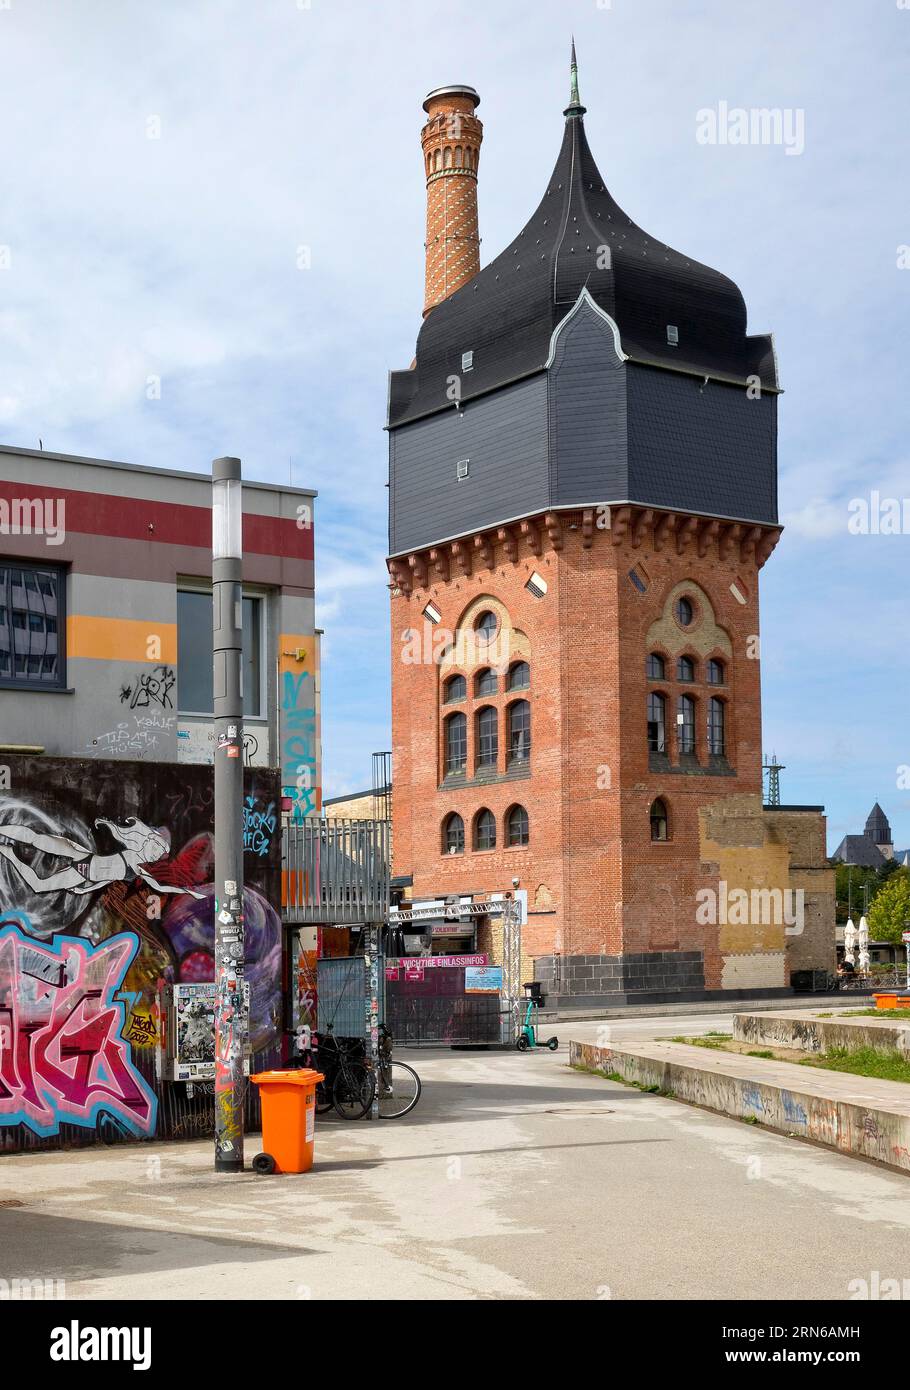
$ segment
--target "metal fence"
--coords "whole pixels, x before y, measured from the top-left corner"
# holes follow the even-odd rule
[[[388,820],[318,819],[314,817],[284,827],[282,842],[282,901],[285,920],[290,923],[357,925],[387,921],[389,911],[389,864],[390,828]]]
[[[321,1033],[331,1027],[336,1036],[363,1038],[365,1034],[366,994],[364,955],[348,957],[323,958],[317,962],[318,997],[317,1006],[317,1028]],[[380,955],[378,962],[380,987],[379,1014],[381,1020],[385,1011],[382,994],[384,983],[384,961]]]

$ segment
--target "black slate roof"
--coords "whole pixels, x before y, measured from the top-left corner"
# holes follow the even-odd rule
[[[463,402],[545,367],[552,333],[586,287],[596,302],[617,322],[625,355],[640,362],[740,382],[755,374],[766,388],[778,389],[771,337],[748,336],[746,306],[739,288],[726,276],[683,255],[645,233],[623,211],[608,192],[589,147],[583,123],[584,108],[575,102],[567,109],[564,138],[548,187],[536,211],[512,243],[462,288],[434,308],[425,319],[418,338],[415,367],[390,374],[389,423],[392,427],[454,405],[447,391],[451,375],[459,376]],[[679,346],[668,346],[667,325],[678,328]],[[462,353],[473,352],[473,370],[462,370]]]
[[[878,868],[886,862],[884,856],[869,836],[865,835],[849,835],[844,837],[832,856],[833,859],[848,865]]]
[[[889,821],[877,801],[870,812],[865,825],[865,833],[874,837],[877,843],[882,843],[882,837],[875,832],[886,832],[885,842],[890,843],[891,836]]]

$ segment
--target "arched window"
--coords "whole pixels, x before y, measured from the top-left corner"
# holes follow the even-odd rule
[[[496,822],[491,810],[483,809],[476,814],[474,825],[474,850],[490,850],[496,848]]]
[[[461,816],[456,813],[452,813],[444,820],[442,843],[443,852],[447,854],[458,854],[464,852],[465,844],[464,822]]]
[[[463,164],[463,151],[461,146],[455,146],[455,167],[461,168]]]
[[[696,678],[696,667],[695,662],[692,658],[685,656],[680,656],[677,662],[677,681],[682,682],[693,682]]]
[[[707,665],[707,679],[709,684],[716,685],[721,685],[725,684],[725,663],[719,659],[710,659]]]
[[[444,687],[444,703],[450,703],[463,701],[466,698],[467,690],[466,678],[461,675],[455,675],[447,680]]]
[[[694,698],[687,695],[678,697],[677,711],[678,749],[680,754],[694,754],[696,750],[696,704]]]
[[[708,712],[708,745],[710,754],[716,756],[725,756],[725,713],[724,702],[713,696],[709,701]]]
[[[650,810],[650,837],[652,841],[666,841],[668,837],[668,818],[666,806],[663,800],[659,798],[652,803]]]
[[[529,841],[529,820],[527,810],[522,805],[515,805],[509,811],[507,817],[507,842],[510,847],[527,845]]]
[[[675,614],[677,621],[681,627],[687,628],[692,624],[694,616],[694,610],[692,602],[687,597],[681,597],[676,601],[675,610]]]
[[[665,665],[664,658],[660,655],[656,653],[651,653],[647,656],[646,667],[646,674],[648,678],[652,680],[665,680]]]
[[[445,731],[445,771],[447,775],[463,771],[466,765],[467,757],[467,718],[462,712],[447,717],[444,727]]]
[[[486,706],[476,714],[476,764],[478,768],[496,768],[498,760],[498,712],[493,706]]]
[[[452,148],[446,145],[444,155],[444,167],[447,169],[452,167]]]
[[[479,641],[489,642],[495,637],[499,626],[497,616],[490,610],[485,610],[478,617],[474,625]]]
[[[529,762],[531,747],[531,727],[530,704],[525,700],[516,700],[508,708],[509,765],[523,764]]]
[[[438,148],[434,153],[434,172],[439,172],[441,165],[441,152]]]
[[[520,661],[513,664],[508,673],[508,690],[514,690],[527,689],[530,685],[530,668],[528,662]]]
[[[647,727],[648,747],[650,752],[661,753],[666,753],[666,698],[660,693],[653,692],[648,694],[647,707]]]
[[[494,695],[497,693],[498,683],[497,677],[495,672],[488,668],[486,668],[477,673],[475,680],[475,696],[481,696]]]

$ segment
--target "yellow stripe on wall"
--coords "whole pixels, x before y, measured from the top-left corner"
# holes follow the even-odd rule
[[[137,620],[72,614],[66,619],[67,657],[154,663],[177,664],[177,625],[172,623],[158,623],[151,620]]]

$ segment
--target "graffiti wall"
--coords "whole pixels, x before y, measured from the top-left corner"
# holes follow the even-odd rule
[[[0,778],[0,1151],[212,1132],[213,1086],[159,1081],[156,1075],[160,1024],[159,993],[161,985],[207,982],[214,975],[213,790],[211,767],[137,762],[7,757]],[[279,773],[247,768],[243,811],[245,859],[244,918],[253,1069],[276,1064],[280,1053],[282,1027]],[[248,1097],[248,1119],[254,1121],[255,1096]]]

